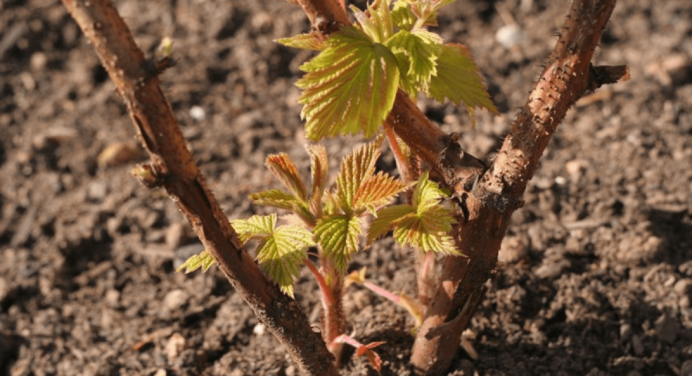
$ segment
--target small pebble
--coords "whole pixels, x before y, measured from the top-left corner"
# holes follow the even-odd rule
[[[510,48],[521,43],[525,38],[524,34],[520,27],[516,24],[509,24],[504,26],[497,30],[495,37],[496,41],[506,48]]]
[[[256,335],[260,336],[264,334],[265,330],[265,326],[262,324],[257,324],[253,329],[253,333]]]
[[[182,290],[179,289],[168,292],[164,298],[164,306],[170,311],[176,311],[186,303],[188,299],[187,293]]]
[[[185,348],[186,344],[186,340],[181,334],[176,332],[171,335],[167,342],[165,349],[166,354],[169,364],[173,364],[180,354]]]
[[[36,71],[43,71],[47,63],[47,57],[44,53],[40,52],[37,52],[33,54],[32,55],[30,59],[30,66],[31,70]]]
[[[204,120],[206,117],[206,113],[204,109],[200,106],[195,105],[191,107],[189,112],[191,117],[195,120],[200,121]]]

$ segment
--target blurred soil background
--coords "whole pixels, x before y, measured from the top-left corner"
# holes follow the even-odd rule
[[[249,309],[217,270],[187,275],[173,272],[182,261],[202,248],[175,205],[162,193],[145,189],[129,176],[134,163],[144,161],[123,103],[96,56],[60,2],[53,0],[2,0],[0,10],[0,375],[295,375],[299,373],[278,342],[259,325]],[[449,375],[679,375],[692,376],[692,4],[689,0],[652,1],[620,0],[617,5],[593,63],[608,65],[629,64],[632,79],[583,98],[565,119],[546,152],[525,197],[526,205],[514,215],[500,258],[503,266],[496,283],[474,317],[468,337],[480,356],[475,361],[460,349]],[[119,0],[114,1],[142,48],[151,54],[163,36],[172,37],[177,64],[160,77],[195,157],[230,219],[269,212],[247,200],[248,193],[279,186],[262,164],[269,153],[287,152],[308,177],[309,169],[295,83],[300,67],[312,54],[279,46],[272,40],[308,31],[310,25],[299,8],[277,0]],[[439,26],[444,40],[468,45],[503,116],[478,111],[475,130],[464,110],[420,99],[419,106],[447,132],[462,132],[461,145],[475,155],[491,160],[554,44],[569,2],[540,0],[458,1],[442,10]],[[359,287],[350,287],[345,300],[356,339],[388,342],[377,349],[384,361],[382,375],[410,375],[411,318],[401,309]],[[415,295],[413,256],[387,238],[355,258],[352,268],[368,267],[368,279],[388,289]],[[297,285],[297,294],[313,323],[318,320],[316,283],[305,269]],[[363,139],[326,140],[334,173],[342,156]],[[376,375],[364,359],[352,357],[342,368],[342,375]],[[377,168],[393,172],[396,166],[387,150]]]

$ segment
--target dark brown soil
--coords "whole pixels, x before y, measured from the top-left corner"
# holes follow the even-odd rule
[[[134,130],[123,104],[94,53],[60,3],[54,0],[3,0],[0,5],[0,374],[14,375],[293,375],[299,373],[276,340],[258,326],[252,313],[217,271],[185,275],[173,272],[183,259],[202,249],[175,206],[165,195],[140,187],[128,172],[142,157],[135,152],[97,161],[108,145],[134,143]],[[645,1],[619,1],[595,59],[596,64],[630,64],[632,81],[600,90],[570,112],[553,139],[525,196],[526,206],[515,214],[501,253],[504,268],[472,322],[469,337],[480,357],[474,361],[460,349],[449,375],[692,375],[692,28],[692,5],[689,0]],[[151,52],[163,35],[174,38],[177,63],[161,80],[196,158],[230,219],[268,212],[246,200],[248,193],[279,185],[262,165],[267,153],[288,152],[308,174],[295,82],[299,65],[311,55],[276,45],[272,40],[306,31],[310,26],[299,8],[280,1],[222,0],[116,1],[142,49]],[[514,109],[523,104],[569,5],[567,1],[459,1],[444,10],[440,20],[444,40],[468,44],[482,69],[502,117],[480,113],[474,130],[464,110],[423,100],[419,104],[446,131],[463,132],[462,144],[469,152],[490,160],[512,120]],[[362,341],[388,341],[378,350],[384,361],[382,375],[410,375],[411,320],[405,312],[367,291],[351,287],[346,302],[355,336]],[[368,278],[388,289],[414,295],[413,256],[386,239],[356,257],[352,268],[368,267]],[[312,320],[317,321],[317,289],[306,270],[297,284],[298,295]],[[326,141],[335,172],[338,160],[361,138]],[[520,40],[507,48],[498,43],[495,33],[509,22],[516,22]],[[342,375],[375,375],[363,358],[350,358],[342,369]],[[393,158],[387,153],[377,167],[393,172]]]

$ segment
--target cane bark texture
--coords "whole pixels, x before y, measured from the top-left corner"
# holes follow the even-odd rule
[[[282,293],[277,286],[267,279],[246,251],[204,180],[189,151],[171,108],[160,87],[158,75],[161,64],[146,59],[135,43],[130,31],[109,0],[62,0],[65,5],[94,48],[126,103],[141,142],[151,157],[151,163],[137,168],[134,174],[148,187],[163,187],[189,221],[202,242],[213,256],[221,270],[236,290],[252,308],[258,319],[280,340],[294,360],[305,373],[314,376],[338,376],[332,357],[320,335],[313,331],[299,304]]]

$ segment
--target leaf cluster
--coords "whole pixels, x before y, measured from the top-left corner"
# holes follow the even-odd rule
[[[395,0],[376,0],[363,11],[351,5],[357,23],[334,33],[325,40],[315,32],[277,40],[282,44],[293,47],[321,51],[316,57],[299,68],[307,73],[295,84],[303,90],[299,102],[304,105],[301,116],[307,120],[306,129],[308,138],[315,141],[324,137],[363,132],[367,138],[374,135],[392,108],[397,90],[401,88],[414,98],[420,91],[442,103],[446,98],[460,106],[462,101],[472,116],[474,107],[482,107],[497,112],[486,90],[478,69],[466,48],[458,44],[445,44],[439,35],[429,31],[427,27],[437,25],[437,11],[455,0]]]
[[[288,295],[293,296],[293,282],[298,275],[310,247],[317,246],[319,252],[330,260],[342,276],[351,258],[359,249],[359,237],[365,235],[368,247],[378,238],[393,230],[395,240],[402,246],[409,245],[424,252],[431,251],[457,255],[453,240],[447,235],[454,221],[450,210],[440,204],[445,195],[434,182],[430,181],[426,172],[413,187],[385,173],[375,171],[375,164],[380,155],[382,136],[354,150],[342,161],[334,186],[328,189],[329,167],[325,147],[311,144],[307,149],[311,159],[312,181],[310,194],[295,164],[286,154],[269,155],[265,165],[283,185],[284,190],[272,189],[249,195],[253,202],[290,211],[289,223],[277,227],[277,214],[232,220],[231,224],[243,243],[253,240],[258,242],[256,258],[261,268]],[[200,268],[206,271],[214,262],[207,250],[192,257],[178,269],[190,272]],[[389,206],[400,193],[410,188],[414,188],[412,204]],[[362,218],[371,214],[374,218],[367,234],[363,233]]]

